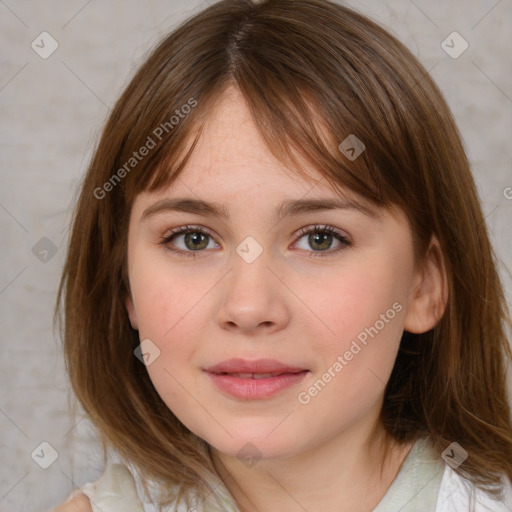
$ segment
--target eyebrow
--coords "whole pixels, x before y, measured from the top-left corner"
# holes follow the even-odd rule
[[[288,216],[299,215],[328,210],[353,210],[375,219],[380,217],[376,210],[369,207],[348,199],[329,199],[308,199],[288,200],[283,202],[276,211],[275,218],[279,221]],[[159,214],[174,212],[183,212],[206,216],[216,217],[228,220],[230,215],[229,210],[224,204],[213,202],[209,202],[199,199],[187,197],[177,197],[164,199],[157,202],[145,209],[140,219],[140,222]]]

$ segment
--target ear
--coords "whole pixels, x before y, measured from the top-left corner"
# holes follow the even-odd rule
[[[132,328],[136,330],[138,330],[138,325],[137,318],[135,310],[132,299],[130,295],[128,295],[125,303],[128,314]]]
[[[448,298],[448,289],[446,272],[441,248],[437,238],[433,236],[426,254],[420,268],[416,270],[415,274],[409,294],[410,298],[407,313],[405,319],[404,330],[409,332],[418,334],[426,332],[436,326],[445,311]]]

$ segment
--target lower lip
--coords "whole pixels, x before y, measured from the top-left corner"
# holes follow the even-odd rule
[[[292,386],[298,384],[309,371],[305,370],[297,373],[292,373],[282,374],[278,376],[260,379],[244,378],[236,377],[226,374],[218,374],[206,372],[218,388],[232,396],[243,399],[261,399],[269,397]]]

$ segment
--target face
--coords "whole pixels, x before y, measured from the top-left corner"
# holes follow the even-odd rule
[[[403,213],[391,210],[364,210],[368,205],[347,191],[334,191],[314,169],[302,176],[283,167],[266,148],[239,93],[231,88],[210,118],[188,165],[169,189],[154,193],[141,193],[134,202],[129,225],[128,264],[131,297],[127,302],[131,322],[152,355],[147,369],[158,394],[186,427],[224,454],[237,455],[251,442],[263,457],[289,457],[312,448],[341,433],[376,418],[413,302],[411,291],[417,284],[411,233]],[[337,208],[311,208],[312,201],[338,201]],[[220,212],[215,213],[194,200],[215,203]],[[293,201],[307,202],[294,209],[286,208]],[[175,199],[190,199],[179,206]]]

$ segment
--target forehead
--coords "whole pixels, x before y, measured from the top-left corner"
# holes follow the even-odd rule
[[[154,208],[149,212],[166,210],[186,211],[228,219],[230,215],[230,205],[263,205],[276,210],[277,217],[316,211],[339,208],[360,212],[372,217],[379,217],[378,209],[367,201],[339,184],[334,184],[296,152],[293,152],[298,164],[289,167],[269,150],[255,123],[245,99],[238,89],[231,87],[224,92],[204,120],[194,148],[184,167],[172,184],[149,194],[145,192],[138,196],[138,204],[142,198],[145,205],[152,201]]]
[[[292,180],[298,183],[306,181],[312,183],[323,177],[317,172],[311,170],[299,180],[294,173],[287,171],[286,167],[272,155],[261,136],[251,114],[246,102],[241,93],[234,89],[230,89],[221,98],[214,109],[209,113],[193,152],[180,176],[185,181],[195,181],[212,178],[216,180],[221,178],[225,180],[250,174],[257,182],[259,177],[263,181],[267,178],[272,177],[277,180]]]
[[[238,89],[231,87],[224,92],[208,115],[201,127],[201,131],[194,149],[179,176],[164,194],[168,194],[170,190],[181,195],[192,190],[221,193],[222,191],[239,195],[244,193],[253,194],[269,193],[273,190],[289,191],[305,194],[312,190],[323,196],[336,194],[335,190],[318,170],[296,155],[301,167],[290,168],[272,154],[262,137],[254,121],[245,99]]]

